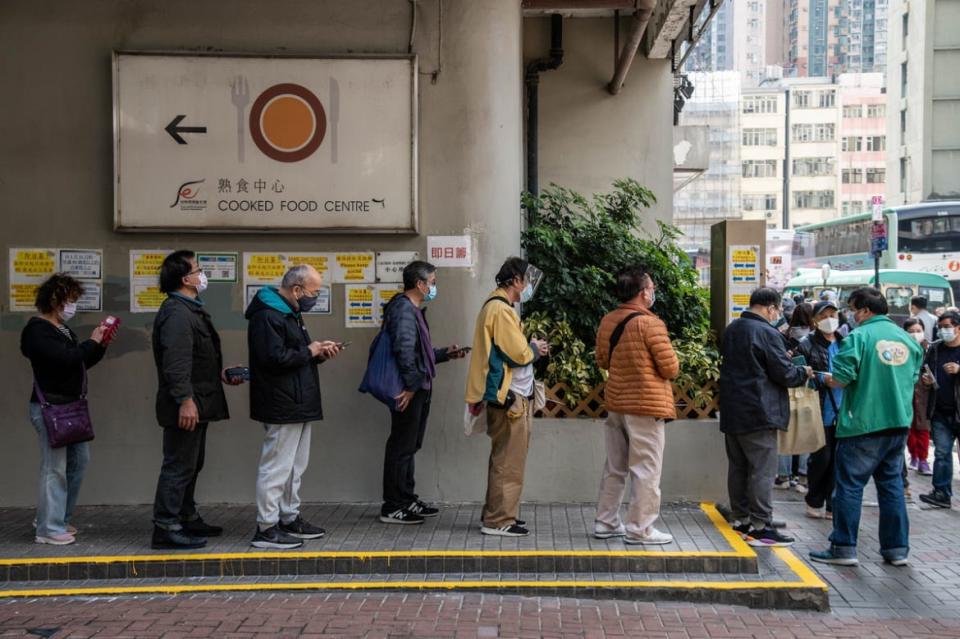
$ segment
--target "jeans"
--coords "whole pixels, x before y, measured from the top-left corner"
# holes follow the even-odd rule
[[[771,526],[773,509],[772,498],[773,485],[777,469],[778,431],[775,427],[741,434],[725,434],[725,445],[728,462],[728,490],[731,508],[731,520],[737,520],[743,523],[749,522],[756,528],[766,528]]]
[[[796,475],[808,475],[808,466],[809,454],[803,454],[801,455],[778,455],[778,468],[777,472],[778,476],[788,477]]]
[[[431,401],[431,390],[421,389],[414,394],[405,411],[401,412],[391,410],[391,431],[385,446],[383,481],[383,502],[381,514],[387,515],[399,509],[408,507],[419,498],[415,491],[415,454],[422,448]]]
[[[182,528],[181,522],[199,519],[194,496],[198,476],[204,465],[205,455],[205,445],[208,423],[198,423],[193,431],[189,431],[173,427],[163,428],[163,461],[156,490],[154,506],[154,522],[158,527],[169,530],[178,530]]]
[[[50,448],[40,404],[32,402],[29,407],[30,419],[37,433],[41,456],[41,462],[39,472],[39,488],[37,504],[37,535],[46,537],[64,534],[72,516],[90,454],[88,441],[57,448]]]
[[[256,497],[258,513],[258,523],[260,530],[264,531],[280,522],[291,523],[300,516],[300,501],[299,491],[303,474],[309,463],[311,435],[311,422],[286,424],[264,424],[265,435],[261,450],[256,487]]]
[[[879,537],[882,556],[888,560],[906,558],[909,551],[909,522],[905,503],[902,473],[904,464],[905,431],[892,434],[868,435],[838,439],[836,449],[836,488],[833,500],[833,530],[830,539],[834,555],[847,558],[856,557],[858,536],[864,487],[872,476],[876,485],[879,505]]]
[[[932,483],[934,488],[943,492],[949,496],[953,496],[952,484],[953,480],[953,453],[954,443],[960,435],[960,426],[955,417],[936,413],[932,420],[932,432],[935,450]]]

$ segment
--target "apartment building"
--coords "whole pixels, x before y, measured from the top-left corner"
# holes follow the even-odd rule
[[[740,123],[741,199],[742,219],[765,221],[770,229],[782,227],[783,178],[785,107],[785,91],[781,88],[759,88],[744,91],[740,103]]]
[[[840,215],[845,216],[871,211],[872,197],[885,195],[888,149],[886,108],[887,96],[883,87],[884,77],[882,74],[842,74],[838,82],[840,115],[839,158],[840,184]]]

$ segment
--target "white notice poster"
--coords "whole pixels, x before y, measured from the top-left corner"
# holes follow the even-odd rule
[[[9,253],[9,307],[11,311],[35,311],[36,292],[39,285],[51,275],[59,270],[59,255],[57,249],[51,248],[10,248]]]
[[[396,282],[402,282],[402,277],[403,269],[410,263],[419,259],[419,253],[411,251],[385,251],[376,253],[376,281],[381,283]]]
[[[245,302],[245,307],[250,303],[261,287],[267,285],[279,287],[285,273],[291,268],[300,264],[311,264],[321,274],[324,283],[320,291],[320,300],[308,314],[328,314],[332,313],[331,300],[331,285],[333,277],[334,254],[313,252],[277,253],[271,252],[244,252],[243,257],[243,279]]]
[[[159,286],[159,277],[160,267],[165,257],[174,251],[158,249],[156,250],[130,250],[129,280],[130,284],[130,312],[135,313],[156,312],[166,298],[166,294],[161,293]]]

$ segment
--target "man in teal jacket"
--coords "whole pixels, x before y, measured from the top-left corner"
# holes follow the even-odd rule
[[[886,562],[896,566],[907,565],[909,524],[905,503],[903,480],[904,450],[906,438],[913,415],[912,404],[914,387],[923,359],[923,349],[887,316],[888,306],[881,292],[873,288],[862,288],[852,292],[848,304],[858,327],[845,338],[833,364],[833,375],[826,380],[832,387],[845,388],[836,430],[836,488],[833,503],[834,529],[830,537],[831,547],[823,551],[811,551],[810,558],[817,562],[850,566],[857,565],[857,543],[864,487],[872,476],[876,484],[880,511],[879,532],[881,554]]]

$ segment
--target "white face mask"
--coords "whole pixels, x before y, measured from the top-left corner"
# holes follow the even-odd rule
[[[69,302],[64,305],[63,309],[59,313],[60,320],[65,322],[71,320],[75,315],[77,311],[77,302]]]
[[[910,334],[914,340],[918,343],[922,343],[925,339],[925,336],[923,332],[911,332]]]
[[[789,335],[796,339],[801,339],[805,337],[810,334],[810,329],[805,327],[793,327],[789,329]]]
[[[202,271],[198,273],[198,283],[195,285],[191,285],[196,291],[198,295],[202,293],[207,289],[208,285],[208,279],[205,272]]]
[[[956,328],[941,328],[939,333],[944,342],[952,342],[956,337]]]
[[[832,334],[839,328],[839,319],[835,317],[828,317],[819,321],[817,325],[820,331],[826,334]]]

